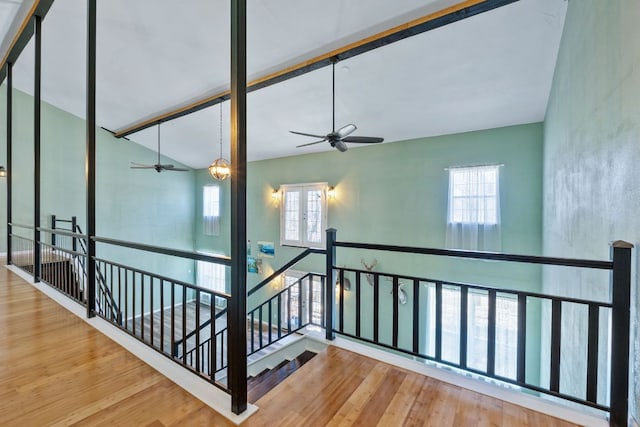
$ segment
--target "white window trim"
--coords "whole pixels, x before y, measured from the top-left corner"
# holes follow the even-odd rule
[[[215,184],[208,184],[203,186],[202,191],[202,204],[203,226],[203,232],[205,235],[216,236],[220,235],[220,220],[222,211],[221,200],[222,195],[220,186]],[[206,197],[207,188],[216,188],[218,192],[217,203],[217,216],[215,211],[209,215]]]
[[[328,207],[326,191],[328,186],[327,182],[317,182],[315,183],[306,183],[281,185],[280,190],[280,244],[284,246],[309,247],[314,248],[324,248],[326,239],[325,232],[327,225],[327,216]],[[316,191],[321,190],[321,202],[322,206],[321,221],[321,240],[318,242],[311,242],[307,240],[306,217],[306,197],[304,197],[307,191]],[[285,232],[285,215],[286,217],[285,207],[287,191],[296,189],[300,189],[299,219],[298,219],[300,239],[296,240],[286,239]]]

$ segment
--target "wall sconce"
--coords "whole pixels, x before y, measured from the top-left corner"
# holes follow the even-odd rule
[[[328,186],[326,191],[326,195],[329,200],[334,200],[335,198],[336,193],[335,192],[335,187],[333,186]]]
[[[0,178],[6,177],[7,175],[7,171],[4,166],[0,166]]]
[[[345,291],[350,291],[351,289],[351,283],[349,279],[348,278],[344,278],[344,280],[342,284],[341,284],[339,278],[338,279],[336,283],[336,292],[339,293],[340,287],[342,285],[343,285],[344,292]]]
[[[280,199],[280,193],[279,189],[273,189],[271,194],[271,198],[274,205],[274,206],[278,206]]]

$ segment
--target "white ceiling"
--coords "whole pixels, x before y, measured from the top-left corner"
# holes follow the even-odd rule
[[[354,122],[359,128],[353,135],[382,136],[387,142],[543,121],[566,10],[566,0],[521,0],[515,3],[387,46],[339,63],[336,68],[336,126]],[[193,0],[185,3],[168,0],[113,0],[98,3],[98,124],[114,131],[191,101],[229,88],[229,1]],[[293,64],[458,2],[460,0],[360,0],[251,0],[248,5],[248,80]],[[331,131],[331,68],[327,67],[248,94],[248,158],[254,160],[330,150],[328,143],[298,149],[294,146],[313,140],[290,134],[289,130],[323,134]],[[85,53],[85,0],[56,0],[43,24],[43,99],[78,116],[84,117]],[[192,167],[204,168],[219,154],[219,105],[161,125],[163,154]],[[30,44],[13,69],[16,88],[32,93],[33,48]],[[130,136],[134,141],[155,150],[157,129],[149,129]],[[229,156],[229,102],[223,104],[223,154]]]

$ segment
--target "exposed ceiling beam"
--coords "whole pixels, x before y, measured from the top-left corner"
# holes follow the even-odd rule
[[[275,72],[271,73],[249,82],[247,86],[247,92],[251,92],[292,78],[315,70],[331,64],[332,59],[344,60],[400,40],[438,28],[484,12],[492,10],[520,0],[466,0],[452,6],[407,22],[371,36]],[[113,132],[115,137],[119,138],[127,136],[160,123],[175,119],[220,103],[229,99],[230,90],[225,91],[209,96],[158,115]]]
[[[39,16],[44,19],[54,1],[55,0],[36,0],[19,28],[18,32],[12,41],[6,54],[0,63],[0,85],[6,77],[7,69],[6,65],[9,63],[15,63],[22,52],[30,40],[34,33],[34,26],[29,24],[33,22],[32,20],[35,15]]]

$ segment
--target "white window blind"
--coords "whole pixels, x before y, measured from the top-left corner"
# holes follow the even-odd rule
[[[216,236],[220,234],[220,216],[221,212],[220,205],[220,188],[216,185],[208,185],[203,187],[203,219],[204,235],[212,235]]]
[[[281,235],[281,245],[308,247],[324,247],[325,233],[327,218],[326,183],[311,184],[282,185],[280,190],[282,195],[280,217]]]
[[[204,261],[197,261],[196,269],[197,277],[197,285],[215,292],[226,293],[226,267],[221,264],[217,264]],[[224,305],[224,298],[216,298],[216,305]],[[217,255],[211,253],[199,252],[208,255]]]
[[[449,168],[449,188],[446,239],[446,246],[452,248],[476,250],[499,251],[501,247],[500,222],[499,173],[499,165],[492,165],[488,166],[466,167]]]
[[[508,378],[516,379],[517,359],[517,338],[518,328],[517,297],[499,293],[496,297],[495,363],[495,374]],[[486,291],[478,291],[470,290],[467,299],[468,308],[467,315],[467,366],[481,371],[487,370],[488,318],[488,295]],[[454,363],[460,363],[460,337],[461,303],[460,288],[443,286],[442,291],[442,338],[441,355],[442,359]],[[430,285],[428,289],[429,313],[427,319],[429,335],[427,353],[431,355],[435,355],[435,326],[436,322],[435,313],[435,285]]]

